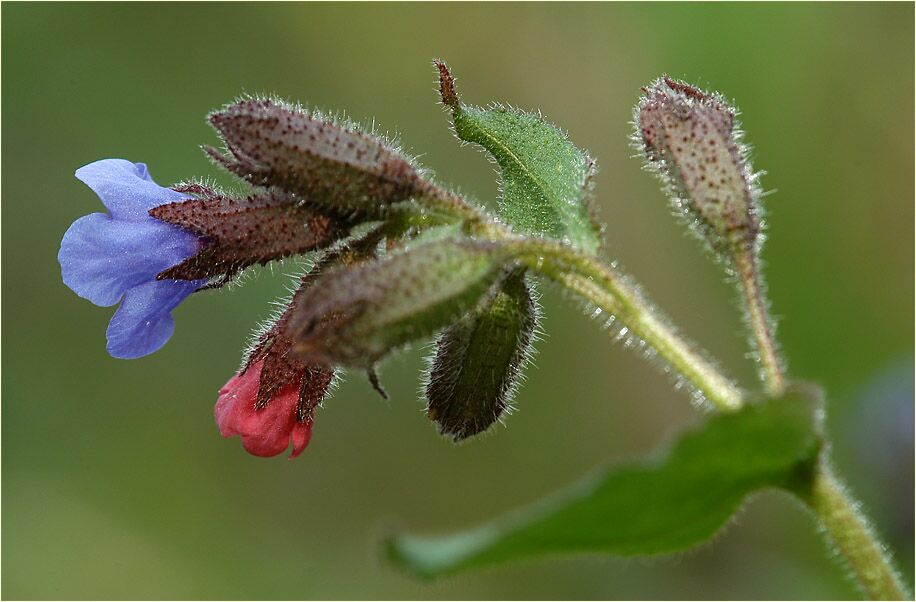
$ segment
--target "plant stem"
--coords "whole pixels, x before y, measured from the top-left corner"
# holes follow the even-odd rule
[[[774,336],[772,322],[768,310],[768,305],[765,295],[755,253],[749,249],[735,254],[734,260],[749,325],[753,336],[752,340],[760,363],[760,373],[768,394],[775,397],[783,394],[787,385],[783,365]]]
[[[869,525],[864,515],[858,511],[857,504],[835,476],[823,458],[817,465],[807,501],[839,554],[845,559],[866,596],[873,600],[897,600],[909,597],[884,548]],[[734,259],[749,323],[760,364],[761,377],[770,396],[779,396],[785,392],[786,382],[783,363],[779,355],[755,253],[751,250],[735,253]]]
[[[854,501],[826,464],[822,461],[814,477],[808,503],[818,518],[837,551],[847,562],[861,588],[868,598],[874,600],[891,600],[912,599],[894,568],[888,555],[864,517],[858,510],[858,503]]]
[[[736,410],[744,403],[743,393],[691,343],[684,339],[644,297],[638,287],[613,266],[605,266],[593,257],[550,241],[517,238],[497,225],[489,224],[481,234],[506,244],[517,258],[530,268],[555,280],[610,315],[618,318],[624,327],[650,345],[720,410]],[[909,598],[908,594],[885,551],[854,502],[823,461],[818,464],[805,500],[812,509],[839,553],[846,559],[862,589],[870,599],[884,600]],[[761,359],[763,375],[769,392],[775,397],[785,392],[785,376],[773,335],[765,299],[753,256],[749,254],[745,261],[736,261],[751,326]]]
[[[527,239],[516,239],[507,241],[516,256],[531,268],[559,282],[620,322],[624,336],[631,333],[648,344],[718,409],[727,411],[738,409],[743,404],[743,395],[739,388],[731,381],[692,343],[683,338],[647,300],[627,276],[612,267],[606,266],[593,257],[552,242]]]

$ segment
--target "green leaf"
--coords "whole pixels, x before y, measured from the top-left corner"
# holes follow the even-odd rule
[[[431,577],[523,558],[559,554],[601,553],[625,556],[661,554],[685,549],[711,538],[736,511],[747,494],[760,488],[779,487],[796,490],[807,485],[820,445],[813,406],[796,395],[749,406],[735,413],[713,415],[702,428],[682,437],[667,453],[654,460],[618,466],[598,472],[565,491],[479,527],[440,537],[400,535],[388,539],[386,547],[389,559],[418,576]]]
[[[462,104],[457,95],[452,77],[444,63],[436,61],[440,77],[440,92],[442,100],[452,111],[455,132],[461,140],[478,144],[487,150],[499,165],[501,176],[500,185],[499,214],[519,233],[548,237],[566,242],[583,251],[593,254],[600,248],[600,229],[590,216],[588,204],[589,183],[594,171],[594,162],[583,152],[575,147],[562,132],[536,115],[497,105],[484,109]]]

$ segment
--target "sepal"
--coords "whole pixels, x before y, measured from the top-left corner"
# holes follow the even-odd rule
[[[202,242],[200,250],[194,255],[158,274],[157,279],[178,279],[189,280],[222,276],[228,279],[245,268],[326,247],[347,234],[352,224],[349,220],[310,208],[291,194],[275,189],[261,191],[243,198],[236,198],[197,184],[192,184],[175,188],[181,192],[198,195],[198,198],[163,205],[150,210],[150,215],[159,220],[180,226],[197,234]]]

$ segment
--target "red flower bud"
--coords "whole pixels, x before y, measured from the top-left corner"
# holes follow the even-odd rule
[[[253,455],[264,457],[274,456],[283,453],[292,442],[293,449],[290,458],[298,456],[307,446],[310,441],[313,421],[311,416],[301,421],[297,417],[303,374],[282,386],[270,399],[266,406],[256,409],[261,372],[264,365],[264,359],[250,365],[247,369],[236,375],[220,390],[214,413],[222,437],[241,436],[244,448]]]

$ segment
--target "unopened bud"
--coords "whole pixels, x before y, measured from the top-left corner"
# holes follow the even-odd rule
[[[346,213],[350,212],[373,216],[381,214],[391,203],[440,194],[406,156],[380,138],[360,132],[350,125],[268,99],[243,100],[210,115],[210,120],[225,142],[230,155],[225,156],[212,149],[206,149],[213,159],[237,175],[257,185],[278,187],[301,196],[308,202]]]
[[[635,111],[636,134],[635,139],[650,166],[655,168],[666,185],[674,203],[713,249],[728,256],[756,249],[760,229],[758,204],[760,193],[736,124],[736,111],[719,94],[710,94],[665,76],[657,80],[647,88]]]
[[[438,339],[436,355],[432,361],[426,389],[428,417],[438,424],[440,433],[461,440],[484,431],[497,421],[507,410],[522,367],[528,357],[530,344],[537,322],[538,314],[537,307],[525,282],[523,271],[517,270],[508,276],[494,296],[444,331]]]
[[[495,245],[470,241],[448,240],[419,245],[384,259],[332,270],[318,280],[304,294],[287,325],[286,334],[294,343],[293,350],[305,359],[331,365],[338,364],[369,368],[389,352],[412,341],[430,336],[460,317],[477,303],[496,281],[502,268],[510,258]]]

